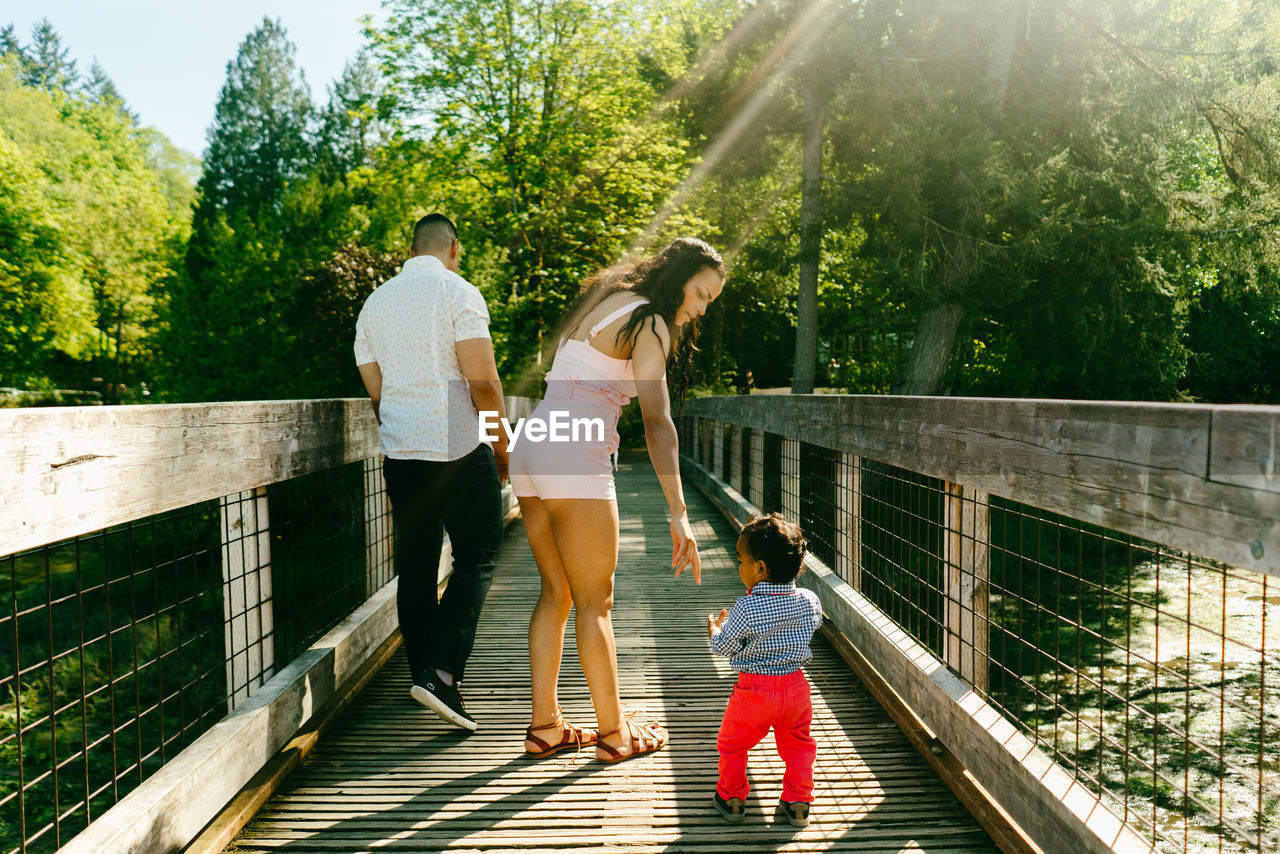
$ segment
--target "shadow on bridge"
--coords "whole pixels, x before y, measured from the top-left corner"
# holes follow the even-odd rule
[[[449,728],[408,698],[404,654],[397,654],[228,850],[238,851],[422,851],[585,850],[618,852],[995,851],[990,841],[820,636],[808,674],[814,687],[814,736],[819,744],[813,823],[805,830],[772,823],[783,769],[769,737],[751,754],[752,791],[746,824],[726,825],[709,803],[716,779],[715,735],[734,677],[725,660],[712,656],[705,642],[705,613],[729,606],[740,593],[732,529],[699,494],[687,495],[703,557],[703,586],[671,577],[669,532],[661,492],[643,453],[629,458],[617,476],[621,522],[615,617],[623,705],[667,724],[672,744],[656,755],[610,766],[597,763],[591,750],[538,761],[523,758],[520,738],[528,721],[527,622],[538,588],[537,572],[520,526],[511,527],[484,614],[466,687],[468,705],[481,727],[470,736]],[[559,692],[568,717],[585,726],[594,720],[569,630]]]

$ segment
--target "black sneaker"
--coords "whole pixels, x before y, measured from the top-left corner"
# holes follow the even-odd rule
[[[792,827],[808,827],[811,804],[806,802],[789,802],[780,800],[775,811],[775,818],[779,821],[786,820]]]
[[[713,801],[716,808],[723,818],[730,823],[742,823],[745,818],[745,805],[743,800],[739,798],[724,799],[716,791]]]
[[[477,722],[467,714],[457,687],[453,685],[446,685],[436,679],[414,684],[411,689],[411,696],[420,703],[434,711],[446,721],[458,727],[474,732],[477,728]]]

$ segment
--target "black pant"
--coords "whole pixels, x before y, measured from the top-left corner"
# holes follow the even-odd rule
[[[385,458],[384,473],[396,534],[395,565],[398,576],[398,616],[411,674],[416,682],[434,677],[436,667],[462,680],[467,659],[473,648],[478,618],[492,580],[502,533],[501,488],[491,447],[484,443],[461,459],[445,462]],[[453,569],[444,594],[437,602],[438,574],[444,530],[451,540]]]

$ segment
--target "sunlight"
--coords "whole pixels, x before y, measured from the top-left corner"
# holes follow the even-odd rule
[[[794,69],[824,31],[818,25],[823,13],[833,0],[814,0],[794,22],[761,66],[745,81],[727,107],[733,105],[749,91],[745,101],[736,112],[732,121],[713,142],[702,159],[669,197],[644,230],[629,248],[628,254],[637,253],[652,242],[667,220],[689,200],[693,193],[725,158],[739,139],[758,117],[773,96],[776,85]]]

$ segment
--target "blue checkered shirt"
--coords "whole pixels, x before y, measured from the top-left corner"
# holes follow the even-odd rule
[[[794,581],[784,584],[759,582],[752,587],[749,594],[738,599],[720,630],[709,639],[710,647],[715,653],[729,657],[730,665],[735,671],[758,674],[783,675],[797,671],[811,660],[810,640],[822,621],[821,604],[813,591],[797,587]]]

